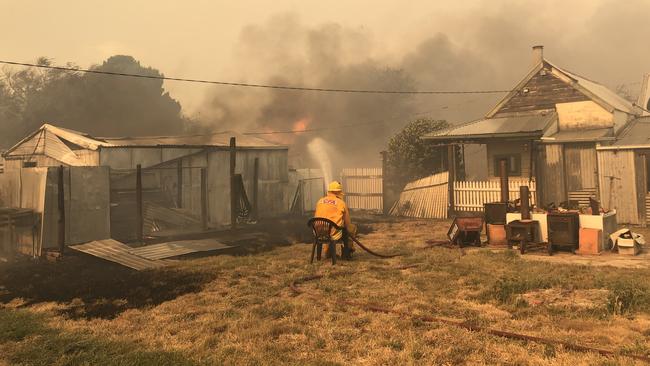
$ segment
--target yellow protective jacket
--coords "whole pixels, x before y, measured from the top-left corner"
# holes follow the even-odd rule
[[[328,193],[325,197],[321,198],[317,203],[314,216],[328,219],[332,221],[340,227],[344,227],[350,230],[351,228],[351,223],[349,211],[345,202],[339,197],[332,193]],[[333,239],[340,239],[342,233],[339,232],[334,235]]]

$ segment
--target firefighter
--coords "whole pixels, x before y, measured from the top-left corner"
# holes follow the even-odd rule
[[[319,200],[316,207],[314,216],[331,220],[338,226],[344,229],[331,234],[334,240],[344,239],[344,249],[342,257],[350,259],[351,255],[354,250],[351,241],[348,236],[356,237],[357,231],[357,226],[351,223],[349,211],[347,206],[343,199],[344,194],[341,183],[337,181],[329,183],[327,195]],[[326,247],[326,256],[330,249],[328,244]]]

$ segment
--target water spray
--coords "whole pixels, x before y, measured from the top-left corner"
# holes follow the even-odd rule
[[[316,137],[307,144],[307,148],[312,156],[318,163],[323,174],[324,179],[326,184],[333,180],[333,175],[332,164],[330,158],[330,154],[331,150],[329,146],[326,141],[319,137]]]

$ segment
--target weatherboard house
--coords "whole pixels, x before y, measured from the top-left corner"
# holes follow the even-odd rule
[[[572,200],[585,204],[589,197],[597,197],[605,208],[616,209],[619,223],[644,224],[650,221],[650,117],[648,74],[644,79],[642,90],[636,103],[631,102],[598,83],[557,66],[544,58],[542,46],[534,46],[533,51],[534,67],[505,97],[480,120],[458,125],[424,136],[426,140],[439,144],[480,144],[485,146],[488,173],[491,178],[497,177],[500,160],[506,160],[510,176],[529,182],[536,188],[536,200],[541,205]],[[454,178],[462,175],[450,174],[450,187],[455,187]]]

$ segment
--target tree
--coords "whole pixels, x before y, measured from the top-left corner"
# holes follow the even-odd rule
[[[162,80],[134,78],[121,76],[86,74],[78,72],[41,68],[25,68],[18,71],[3,69],[4,77],[0,84],[0,121],[5,131],[0,142],[1,146],[8,147],[45,122],[88,133],[96,136],[153,135],[169,135],[182,133],[186,122],[181,113],[181,105],[165,91]],[[92,66],[93,70],[157,76],[163,76],[157,69],[142,66],[134,57],[118,55],[110,57],[100,65]],[[47,66],[52,62],[45,58],[39,58],[36,63]],[[76,67],[70,63],[67,67]]]
[[[436,147],[432,142],[423,140],[422,137],[427,134],[448,127],[448,123],[443,120],[418,119],[406,125],[403,130],[392,137],[388,145],[387,156],[387,164],[388,172],[386,172],[389,181],[394,188],[400,191],[406,183],[446,169],[446,147]]]

